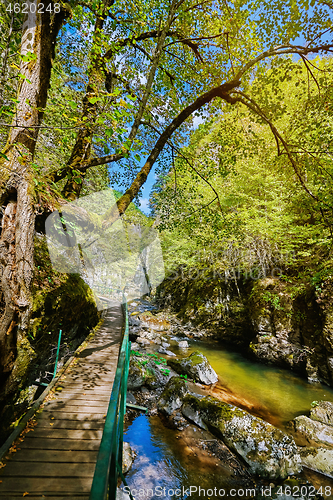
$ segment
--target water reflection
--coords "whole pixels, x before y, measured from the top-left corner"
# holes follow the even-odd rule
[[[227,492],[236,487],[243,488],[254,486],[248,477],[235,477],[232,469],[218,458],[211,454],[205,452],[197,447],[196,443],[207,438],[213,438],[210,434],[195,427],[187,428],[185,432],[175,431],[164,426],[160,421],[159,417],[140,415],[129,425],[125,433],[124,440],[130,443],[137,455],[132,468],[126,477],[129,486],[135,493],[135,498],[142,498],[154,500],[159,498],[182,499],[190,498],[195,499],[202,497],[202,491],[199,496],[199,487],[206,490],[213,489]],[[197,488],[198,492],[193,491]]]

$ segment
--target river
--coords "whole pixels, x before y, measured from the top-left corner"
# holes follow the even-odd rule
[[[206,492],[206,498],[222,498],[225,490],[225,499],[232,489],[238,493],[233,498],[251,498],[246,481],[239,481],[228,472],[219,461],[202,456],[196,447],[191,445],[191,437],[205,442],[204,432],[191,426],[183,431],[172,430],[164,426],[158,416],[147,416],[140,414],[128,425],[124,439],[129,442],[137,454],[132,468],[126,477],[130,488],[136,489],[136,498],[148,498],[154,500],[159,498],[182,499],[190,498],[196,499],[203,498]],[[247,359],[238,353],[223,347],[217,343],[189,339],[190,347],[185,352],[175,346],[170,348],[176,355],[187,355],[197,349],[205,354],[219,377],[214,393],[230,401],[239,402],[239,406],[283,429],[288,421],[298,415],[308,412],[313,401],[326,400],[333,401],[333,390],[327,386],[310,384],[295,374],[287,370],[261,364]],[[317,488],[322,485],[332,489],[332,495],[324,495],[324,498],[333,498],[333,481],[323,476],[308,471],[306,476]],[[193,488],[203,488],[200,496]],[[220,494],[215,494],[213,488],[220,489]],[[193,491],[187,490],[192,485]],[[282,495],[276,498],[283,500]]]

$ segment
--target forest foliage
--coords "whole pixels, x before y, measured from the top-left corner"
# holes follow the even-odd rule
[[[176,153],[170,171],[158,179],[151,201],[164,236],[164,250],[170,273],[178,266],[219,271],[228,278],[231,274],[239,278],[292,275],[306,271],[313,276],[322,270],[322,277],[332,274],[333,188],[333,158],[331,148],[333,136],[333,92],[332,59],[316,57],[304,65],[304,61],[287,56],[275,64],[268,65],[247,88],[247,95],[257,103],[267,119],[242,106],[225,105],[218,117],[208,120],[192,133],[189,145]],[[290,162],[285,150],[280,148],[267,120],[286,138],[297,168]]]
[[[44,234],[46,218],[49,214],[79,197],[113,185],[122,186],[123,192],[113,207],[109,207],[100,225],[102,232],[118,220],[138,197],[153,169],[160,175],[163,188],[155,200],[156,224],[167,229],[165,239],[175,263],[195,257],[196,247],[210,245],[216,255],[222,241],[245,247],[262,246],[261,268],[269,266],[269,252],[284,251],[309,252],[306,246],[314,238],[319,246],[318,255],[329,254],[332,222],[331,180],[331,69],[329,57],[333,49],[331,13],[332,3],[322,0],[254,1],[240,0],[175,0],[155,1],[109,0],[29,1],[23,4],[4,0],[0,6],[0,146],[0,190],[1,212],[0,255],[0,381],[5,383],[13,368],[17,354],[17,335],[27,333],[32,312],[35,232]],[[204,122],[189,138],[198,119]]]

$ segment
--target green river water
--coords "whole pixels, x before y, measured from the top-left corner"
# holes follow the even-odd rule
[[[226,349],[218,344],[208,344],[204,342],[191,342],[190,352],[197,349],[206,356],[219,377],[219,385],[226,388],[237,397],[247,399],[262,415],[264,419],[267,414],[268,419],[278,423],[283,427],[286,422],[303,413],[308,412],[313,401],[326,400],[333,401],[333,389],[327,386],[319,384],[310,384],[299,376],[288,370],[250,361],[240,354]]]

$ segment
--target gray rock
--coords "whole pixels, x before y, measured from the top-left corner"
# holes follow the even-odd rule
[[[311,409],[310,414],[310,418],[313,420],[318,421],[327,425],[333,426],[333,403],[329,401],[320,401],[315,407]]]
[[[129,369],[127,389],[130,390],[137,389],[145,385],[151,389],[155,389],[164,386],[171,377],[170,373],[167,373],[164,366],[156,364],[155,359],[157,359],[147,355],[136,356],[132,354],[131,356]]]
[[[311,419],[303,415],[300,415],[291,421],[290,425],[296,437],[304,440],[310,444],[322,444],[330,446],[333,446],[333,427]]]
[[[176,356],[173,352],[168,350],[163,347],[160,347],[158,351],[159,353],[167,355],[167,356],[176,357]]]
[[[333,449],[329,449],[320,447],[300,447],[299,450],[302,462],[302,465],[333,478]]]
[[[117,488],[116,496],[117,500],[130,500],[130,496],[124,488],[127,488],[124,486],[121,488]]]
[[[142,345],[149,345],[150,343],[150,341],[145,338],[142,337],[138,337],[136,340],[138,341],[136,342]]]
[[[154,340],[157,336],[156,332],[152,331],[149,331],[145,333],[144,337],[150,340]]]
[[[139,344],[136,342],[131,342],[131,350],[137,350],[139,348]]]
[[[126,403],[135,404],[136,404],[136,399],[132,393],[128,392],[127,391],[126,399]]]
[[[170,343],[166,342],[162,342],[162,347],[166,348],[170,347]]]
[[[164,331],[169,330],[171,325],[170,324],[166,319],[162,317],[154,316],[151,312],[147,311],[141,314],[140,314],[139,318],[143,325],[150,329],[151,330],[160,331]]]
[[[133,453],[130,444],[126,442],[123,442],[122,466],[122,470],[123,474],[125,474],[131,469],[134,459]]]
[[[186,340],[184,341],[179,341],[178,345],[180,349],[181,348],[188,348],[189,346],[187,341]]]
[[[189,357],[173,360],[169,360],[168,364],[174,369],[177,373],[187,375],[195,380],[200,382],[206,385],[210,385],[215,383],[219,380],[217,375],[210,365],[207,359],[203,354],[198,351],[194,351]]]
[[[180,409],[183,403],[184,398],[189,392],[186,382],[182,379],[178,377],[174,376],[171,377],[159,399],[157,403],[158,409],[163,413],[167,415],[171,415],[175,410]]]
[[[197,412],[199,417],[209,430],[222,439],[229,448],[240,456],[249,466],[252,473],[266,478],[277,479],[283,479],[290,475],[301,472],[301,460],[295,442],[290,436],[266,422],[236,407],[209,396],[199,399],[191,394],[184,397],[184,403],[187,413],[190,405],[193,412]]]

